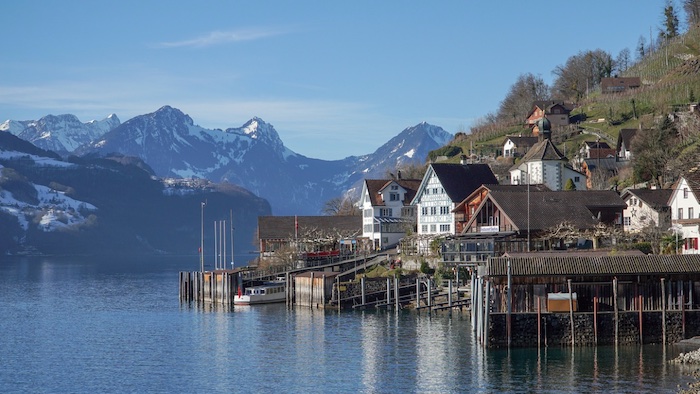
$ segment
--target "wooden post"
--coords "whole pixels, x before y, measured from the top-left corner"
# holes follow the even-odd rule
[[[491,285],[490,281],[486,280],[485,298],[484,309],[484,336],[483,334],[484,340],[484,347],[488,347],[489,337],[489,323],[490,307],[489,309],[490,301],[490,289]]]
[[[448,307],[449,312],[448,313],[450,317],[452,314],[452,280],[450,279],[448,283]]]
[[[417,277],[416,280],[416,309],[419,310],[420,304],[420,278]]]
[[[685,284],[684,281],[681,281],[681,301],[682,323],[682,339],[685,339],[686,331],[686,322],[685,303],[684,288]],[[690,289],[691,294],[692,293],[692,289]]]
[[[597,321],[598,307],[598,286],[596,286],[596,294],[594,297],[593,302],[593,306],[594,312],[593,310],[594,326],[594,339],[596,346],[598,342],[598,329],[597,331],[598,325]]]
[[[511,294],[511,288],[512,284],[511,275],[511,263],[509,259],[507,262],[507,288],[506,297],[507,313],[506,317],[507,321],[506,320],[507,342],[509,348],[511,344],[512,327],[511,322],[512,313]]]
[[[617,301],[617,278],[613,278],[613,301],[614,315],[615,325],[614,329],[615,339],[615,345],[617,346],[619,343],[619,315]]]
[[[643,297],[639,289],[639,285],[637,282],[636,287],[636,292],[639,294],[637,295],[639,326],[639,338],[640,344],[643,344]]]
[[[337,308],[339,312],[341,309],[341,295],[340,280],[339,282],[340,276],[338,276],[340,275],[336,276],[336,285],[337,301],[338,306]]]
[[[536,296],[537,308],[537,326],[538,344],[538,348],[541,347],[541,304],[539,295]]]
[[[361,303],[364,308],[366,302],[365,283],[365,278],[363,275],[361,278]]]
[[[391,279],[392,278],[388,277],[386,279],[386,305],[387,309],[389,309],[391,305]]]
[[[569,294],[569,311],[570,315],[571,337],[571,344],[573,348],[575,345],[575,333],[574,324],[573,309],[572,288],[571,283],[571,279],[567,279],[568,290]]]
[[[309,301],[309,307],[312,308],[313,308],[313,304],[314,298],[313,300],[314,292],[314,272],[312,271],[310,275],[310,282]]]
[[[666,294],[665,278],[661,278],[661,287],[662,301],[661,305],[662,311],[662,341],[665,346],[666,343],[666,297],[665,292]]]
[[[325,307],[326,295],[326,290],[325,281],[326,277],[324,273],[322,276],[321,296],[321,306],[324,307]]]
[[[395,309],[398,311],[400,308],[399,289],[399,277],[398,279],[395,275],[394,280],[394,289],[395,305]]]
[[[432,286],[431,279],[428,279],[427,282],[427,299],[428,311],[431,312],[432,312]]]

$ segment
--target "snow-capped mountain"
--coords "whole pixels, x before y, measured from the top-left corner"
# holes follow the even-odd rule
[[[232,215],[235,219],[236,239],[247,245],[251,244],[259,215],[270,215],[271,209],[267,201],[238,186],[216,184],[203,179],[164,180],[153,177],[147,166],[135,158],[119,156],[63,159],[55,153],[41,149],[7,132],[0,132],[0,255],[18,253],[195,253],[200,241],[200,203],[207,200],[207,220]]]
[[[445,145],[453,136],[439,127],[424,123],[406,129],[370,154],[329,161],[311,158],[296,153],[286,148],[275,128],[256,116],[240,127],[223,130],[203,128],[195,124],[192,118],[175,108],[165,106],[152,113],[137,116],[115,127],[100,137],[72,152],[77,155],[105,156],[114,153],[141,158],[158,176],[176,178],[202,178],[217,182],[227,182],[241,186],[270,202],[275,215],[319,215],[325,202],[346,193],[366,178],[379,178],[405,164],[423,163],[429,151]]]
[[[112,114],[100,121],[95,120],[83,123],[75,115],[65,114],[56,116],[48,115],[36,121],[22,121],[8,120],[0,125],[0,131],[7,131],[41,148],[53,151],[63,156],[71,153],[80,146],[94,141],[112,129],[120,125],[120,121],[116,115]]]

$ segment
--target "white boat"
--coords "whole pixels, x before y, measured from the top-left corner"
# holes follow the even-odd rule
[[[249,305],[285,302],[285,281],[274,281],[272,282],[267,282],[261,285],[253,286],[245,288],[245,291],[234,296],[234,305]]]

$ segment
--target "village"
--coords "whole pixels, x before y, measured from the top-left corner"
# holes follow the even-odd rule
[[[638,129],[621,129],[615,148],[599,139],[585,142],[572,160],[554,144],[552,135],[568,123],[571,106],[563,102],[535,102],[526,120],[531,134],[504,137],[502,156],[516,158],[505,176],[497,176],[488,165],[463,154],[458,164],[437,160],[429,163],[422,179],[408,179],[398,171],[386,179],[365,179],[356,205],[361,215],[258,217],[259,256],[254,267],[237,270],[220,269],[181,277],[181,298],[229,303],[241,289],[274,277],[287,283],[284,299],[289,305],[336,309],[377,307],[435,312],[469,309],[474,333],[484,347],[520,346],[673,343],[700,335],[700,223],[699,174],[691,170],[667,189],[644,185],[626,189],[589,190],[597,169],[611,172],[628,164],[633,154],[631,141]]]

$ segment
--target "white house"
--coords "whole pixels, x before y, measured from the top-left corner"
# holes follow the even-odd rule
[[[445,234],[456,234],[454,207],[479,187],[485,184],[499,184],[497,179],[488,165],[484,164],[431,163],[428,168],[421,182],[412,204],[416,206],[417,216],[417,234],[425,238]]]
[[[530,148],[538,142],[538,137],[530,136],[507,136],[503,143],[503,157],[520,157],[524,155]]]
[[[625,231],[634,233],[640,231],[646,227],[653,226],[663,231],[667,231],[671,224],[671,210],[668,204],[673,191],[672,189],[626,189],[622,192],[621,197],[627,206],[623,213],[623,223]]]
[[[416,215],[415,207],[411,203],[421,182],[417,179],[389,179],[368,179],[364,181],[359,204],[363,214],[363,237],[372,241],[375,250],[379,250],[394,246],[406,235],[407,231],[415,231]]]
[[[522,159],[522,160],[510,169],[511,184],[541,184],[546,186],[552,191],[563,190],[568,180],[571,179],[577,191],[578,190],[586,190],[586,176],[572,167],[565,155],[561,153],[551,141],[551,129],[548,120],[545,118],[540,121],[539,129],[542,130],[542,140],[533,146]]]
[[[674,187],[668,204],[671,210],[672,228],[679,236],[680,242],[679,249],[682,249],[682,254],[700,254],[698,240],[700,237],[700,175],[699,168],[697,167],[692,169],[677,181]]]

